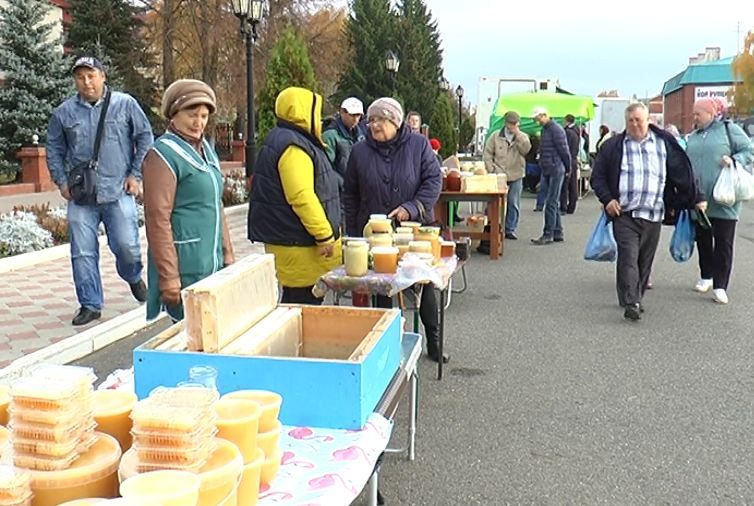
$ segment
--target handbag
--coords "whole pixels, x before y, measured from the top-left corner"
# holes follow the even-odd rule
[[[614,262],[617,257],[617,244],[614,237],[612,222],[608,220],[607,213],[603,211],[600,216],[596,224],[586,245],[584,256],[584,260]]]
[[[98,158],[106,115],[109,105],[111,93],[109,89],[105,96],[97,128],[92,158],[88,161],[79,163],[72,168],[67,176],[67,185],[72,199],[76,204],[89,206],[97,204],[97,172]]]

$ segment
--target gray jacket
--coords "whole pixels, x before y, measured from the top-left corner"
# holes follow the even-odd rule
[[[505,127],[497,133],[490,136],[485,146],[483,158],[488,173],[505,173],[509,182],[512,182],[520,179],[524,176],[526,163],[525,156],[531,150],[531,142],[529,136],[522,132],[518,132],[510,143],[505,135]]]

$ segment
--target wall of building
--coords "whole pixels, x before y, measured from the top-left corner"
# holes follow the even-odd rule
[[[664,121],[665,125],[670,124],[676,125],[680,132],[684,134],[690,132],[693,128],[693,106],[695,99],[695,85],[689,84],[664,97]]]

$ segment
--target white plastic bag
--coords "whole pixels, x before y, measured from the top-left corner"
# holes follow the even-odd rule
[[[736,175],[735,195],[736,201],[748,201],[754,199],[754,176],[736,162],[734,162]]]
[[[721,169],[720,173],[713,189],[713,200],[718,203],[725,206],[733,206],[736,202],[736,181],[737,179],[734,166],[729,166]]]

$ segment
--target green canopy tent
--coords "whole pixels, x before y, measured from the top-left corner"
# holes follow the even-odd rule
[[[594,104],[591,97],[549,92],[526,92],[505,95],[500,96],[497,100],[491,116],[487,137],[500,130],[504,125],[504,114],[509,111],[515,111],[521,116],[520,127],[522,131],[530,135],[539,135],[541,127],[532,117],[533,110],[538,107],[543,107],[548,110],[548,115],[562,125],[564,117],[571,113],[579,124],[591,120],[594,116]]]

